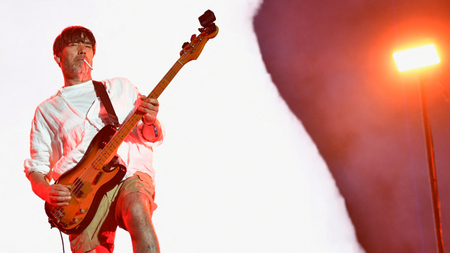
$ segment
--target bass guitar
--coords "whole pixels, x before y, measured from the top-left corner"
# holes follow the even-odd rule
[[[88,148],[84,156],[76,166],[62,175],[55,183],[65,185],[70,185],[71,199],[68,201],[69,205],[62,207],[54,206],[46,202],[45,205],[45,210],[52,227],[56,227],[63,232],[67,234],[77,234],[81,232],[86,228],[93,218],[104,194],[119,184],[125,175],[126,169],[124,165],[117,164],[117,149],[127,136],[143,117],[144,113],[136,110],[121,126],[117,128],[112,125],[108,125],[101,129],[93,139]],[[179,58],[168,72],[146,98],[158,98],[182,67],[187,63],[198,58],[208,40],[214,38],[218,33],[218,27],[214,24],[215,18],[214,13],[208,9],[199,19],[202,28],[199,29],[200,35],[192,35],[190,42],[184,43]]]

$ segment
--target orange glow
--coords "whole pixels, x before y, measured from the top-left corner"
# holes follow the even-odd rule
[[[441,61],[440,60],[438,54],[434,45],[430,44],[431,45],[427,45],[397,52],[393,54],[394,59],[397,65],[399,71],[406,71],[419,68],[437,64]]]

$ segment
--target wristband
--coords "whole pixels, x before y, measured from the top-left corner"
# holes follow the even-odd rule
[[[157,128],[155,124],[156,120],[155,121],[154,123],[150,124],[146,124],[144,118],[146,117],[142,117],[142,120],[145,126],[153,126],[155,137],[158,137],[158,132]]]

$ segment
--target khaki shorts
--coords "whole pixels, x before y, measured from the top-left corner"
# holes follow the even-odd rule
[[[107,248],[112,252],[114,245],[114,240],[117,227],[118,226],[126,230],[122,218],[121,212],[120,212],[123,199],[130,193],[138,192],[147,196],[150,202],[151,210],[151,215],[157,207],[154,201],[155,193],[152,179],[147,173],[137,172],[134,175],[123,181],[114,188],[105,194],[93,219],[91,222],[81,234],[73,235],[69,236],[72,252],[77,253],[83,253],[91,250],[100,245],[101,245]]]

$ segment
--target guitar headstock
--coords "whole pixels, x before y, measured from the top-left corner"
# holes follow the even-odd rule
[[[191,36],[190,42],[185,42],[182,47],[183,48],[180,53],[180,57],[179,62],[184,65],[190,61],[195,60],[198,58],[208,40],[214,38],[218,33],[218,27],[213,23],[216,19],[214,14],[211,10],[207,10],[203,15],[199,17],[200,24],[202,25],[202,28],[199,28],[200,34],[195,36],[195,34]]]

